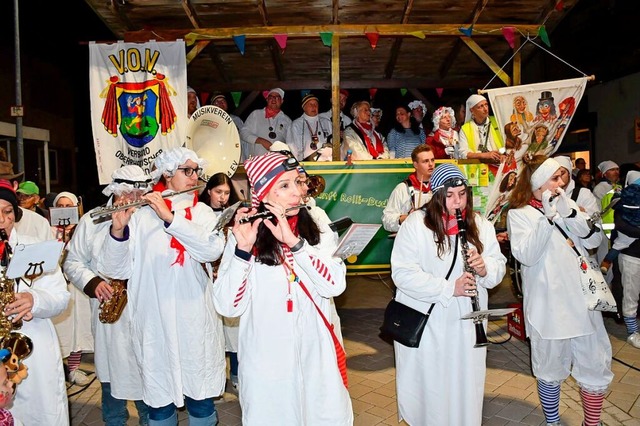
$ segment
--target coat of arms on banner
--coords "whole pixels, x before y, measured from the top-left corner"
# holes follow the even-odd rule
[[[186,65],[184,41],[168,42],[90,44],[90,77],[92,125],[99,179],[101,184],[110,183],[112,171],[124,165],[137,164],[149,173],[155,157],[164,150],[183,145],[187,120]]]
[[[511,191],[515,185],[524,154],[535,155],[540,154],[551,156],[558,150],[586,87],[587,77],[582,78],[492,89],[486,91],[505,143],[507,159],[497,170],[494,182],[489,191],[485,216],[490,220],[495,221],[506,204]]]

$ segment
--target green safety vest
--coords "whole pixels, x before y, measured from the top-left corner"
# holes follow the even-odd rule
[[[461,126],[461,132],[464,132],[467,137],[469,151],[477,152],[477,147],[475,139],[475,133],[472,127],[471,120]],[[496,119],[494,116],[489,116],[490,126],[490,132],[493,140],[498,149],[502,148],[504,145],[501,134],[499,131]]]

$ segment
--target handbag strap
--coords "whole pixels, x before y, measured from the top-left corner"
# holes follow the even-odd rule
[[[457,259],[458,247],[458,240],[459,238],[457,233],[456,235],[454,251],[454,256],[448,272],[445,278],[447,280],[448,280],[452,272],[452,271]],[[430,315],[432,311],[435,306],[435,303],[432,303],[431,306],[427,312],[426,315]]]

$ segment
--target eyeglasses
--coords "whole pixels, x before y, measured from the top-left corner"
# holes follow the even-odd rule
[[[191,167],[178,167],[177,170],[182,170],[187,178],[192,176],[195,171],[196,175],[200,177],[202,175],[203,169],[200,167],[193,168]]]

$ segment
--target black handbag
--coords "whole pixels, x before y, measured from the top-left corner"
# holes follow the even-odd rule
[[[395,341],[405,346],[414,348],[419,346],[426,324],[435,304],[432,304],[427,313],[423,313],[399,302],[394,299],[390,301],[385,309],[383,322],[380,328],[382,334],[390,337]],[[457,257],[458,237],[456,236],[454,255],[452,263],[446,277],[447,280],[451,273]]]

